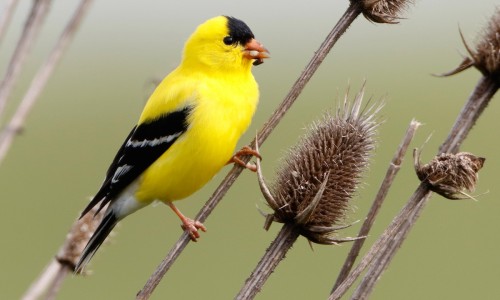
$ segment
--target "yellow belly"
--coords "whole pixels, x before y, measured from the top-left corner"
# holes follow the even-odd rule
[[[205,98],[197,101],[189,120],[190,125],[187,131],[155,162],[142,175],[135,195],[137,200],[141,202],[150,202],[154,200],[173,201],[185,198],[199,189],[204,185],[226,164],[233,154],[239,138],[249,125],[258,101],[258,93],[228,93],[239,97],[218,98],[214,100],[218,93],[212,86],[210,91],[201,91]],[[253,90],[257,91],[256,86]]]
[[[226,163],[230,159],[235,147],[235,141],[228,141],[217,143],[202,145],[195,141],[196,137],[187,135],[180,139],[153,164],[149,167],[143,175],[140,180],[139,188],[136,193],[137,200],[143,202],[149,202],[154,200],[171,201],[182,199],[190,195],[199,189],[209,181]]]

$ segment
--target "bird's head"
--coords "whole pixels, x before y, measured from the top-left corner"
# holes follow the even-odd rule
[[[187,41],[184,50],[183,64],[187,64],[199,68],[205,67],[211,70],[250,70],[252,65],[258,65],[263,63],[263,59],[269,57],[269,52],[262,44],[255,39],[253,34],[249,27],[242,21],[232,17],[220,16],[211,19],[200,25]]]

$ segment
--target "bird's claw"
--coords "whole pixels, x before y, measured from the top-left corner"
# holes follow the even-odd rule
[[[250,148],[249,146],[244,146],[243,148],[236,152],[232,158],[230,159],[228,163],[234,163],[239,165],[253,172],[257,172],[257,166],[251,163],[245,163],[241,158],[241,156],[251,155],[256,157],[262,161],[262,157],[258,151]]]
[[[197,242],[197,239],[201,237],[198,231],[199,230],[206,232],[206,227],[201,222],[186,218],[181,226],[181,228],[187,232],[189,234],[190,238],[193,242]]]

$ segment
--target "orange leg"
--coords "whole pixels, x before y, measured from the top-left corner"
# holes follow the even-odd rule
[[[241,150],[237,151],[234,155],[228,162],[227,164],[233,163],[237,164],[254,172],[258,171],[257,170],[257,167],[253,164],[249,163],[245,163],[241,158],[241,156],[243,156],[250,155],[255,156],[260,159],[262,159],[260,153],[256,150],[251,149],[249,146],[244,146]]]
[[[177,208],[172,202],[167,202],[167,204],[181,220],[183,224],[181,225],[182,229],[183,229],[188,232],[192,241],[196,242],[200,235],[197,230],[200,229],[204,232],[206,232],[206,228],[201,222],[192,220],[192,219],[185,217]]]

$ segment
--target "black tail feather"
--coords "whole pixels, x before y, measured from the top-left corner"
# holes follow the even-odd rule
[[[114,210],[108,210],[108,211],[96,230],[92,236],[84,249],[80,258],[75,268],[75,273],[81,273],[85,267],[102,244],[115,226],[117,224],[118,220],[113,211]]]

